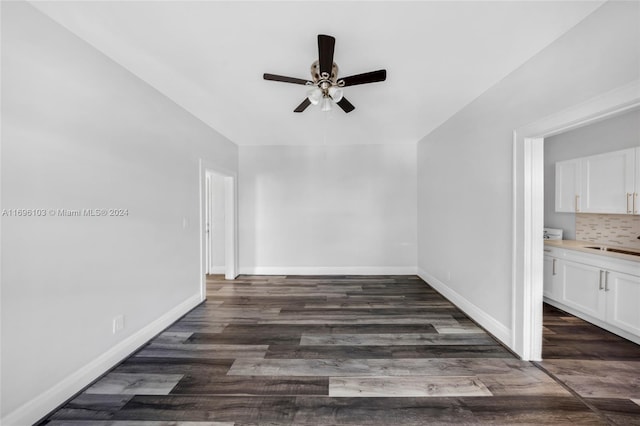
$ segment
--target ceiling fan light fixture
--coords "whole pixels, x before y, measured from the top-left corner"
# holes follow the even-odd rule
[[[318,105],[323,98],[323,92],[319,87],[315,86],[307,92],[307,96],[312,105]]]
[[[332,107],[332,102],[330,97],[326,96],[322,98],[321,111],[326,112],[331,111]]]
[[[331,86],[328,91],[329,94],[333,100],[333,101],[338,102],[342,101],[343,95],[343,90],[340,88],[335,86]]]
[[[334,57],[335,37],[323,34],[318,34],[318,59],[312,63],[310,68],[311,78],[307,80],[298,78],[266,73],[262,74],[264,79],[307,86],[306,98],[292,111],[296,113],[302,113],[309,105],[319,105],[322,111],[332,111],[334,101],[346,114],[356,109],[343,95],[343,87],[386,81],[386,70],[382,69],[344,77],[339,79],[338,65],[333,61]]]

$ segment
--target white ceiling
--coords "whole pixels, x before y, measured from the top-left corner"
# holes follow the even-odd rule
[[[239,145],[344,144],[413,144],[572,27],[601,5],[603,1],[394,2],[282,2],[154,1],[132,2],[54,2],[32,2],[32,4]],[[262,80],[264,72],[303,78],[309,78],[309,66],[317,57],[317,36],[320,32],[337,38],[334,58],[343,76],[384,68],[388,71],[387,82],[345,88],[345,95],[357,108],[348,114],[337,108],[327,114],[312,105],[302,115],[291,112],[305,97],[304,86]]]

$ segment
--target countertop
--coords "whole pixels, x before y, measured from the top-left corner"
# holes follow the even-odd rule
[[[633,255],[586,248],[596,246],[605,247],[609,247],[609,246],[597,243],[587,241],[567,240],[545,240],[544,242],[545,246],[574,250],[591,254],[620,259],[634,261],[640,263],[640,256]],[[622,247],[610,246],[613,248],[618,248],[639,253],[640,253],[640,250]]]

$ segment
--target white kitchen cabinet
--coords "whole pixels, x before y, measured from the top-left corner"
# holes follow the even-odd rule
[[[587,213],[633,214],[633,199],[635,191],[636,167],[636,156],[638,151],[634,148],[599,155],[582,158],[580,184],[581,182],[581,190],[579,194],[580,211]]]
[[[555,186],[555,208],[556,212],[576,212],[580,211],[581,172],[582,159],[574,159],[572,160],[560,161],[556,163]]]
[[[635,151],[636,156],[635,165],[635,186],[633,196],[633,214],[637,215],[640,214],[640,199],[639,195],[640,191],[640,148],[636,148]]]
[[[607,271],[605,279],[605,286],[607,306],[606,307],[606,321],[611,324],[619,328],[634,334],[640,335],[640,277],[632,275]]]
[[[603,273],[602,269],[598,267],[565,260],[557,260],[562,288],[561,302],[566,305],[599,319],[604,320],[606,305],[604,290]]]
[[[604,213],[613,214],[640,214],[640,200],[638,196],[640,192],[640,148],[631,148],[593,156],[556,162],[555,211],[560,212]]]
[[[617,259],[597,254],[545,246],[544,260],[543,293],[545,301],[559,308],[621,336],[640,344],[640,262]]]
[[[544,296],[552,299],[559,299],[562,293],[561,282],[558,273],[558,265],[559,259],[554,257],[545,255],[543,259],[544,264],[543,293]]]

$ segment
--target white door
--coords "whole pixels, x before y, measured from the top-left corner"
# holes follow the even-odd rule
[[[606,277],[607,313],[606,318],[607,322],[619,328],[634,334],[640,336],[640,277],[616,272],[606,272]]]
[[[225,216],[226,202],[225,176],[215,173],[208,173],[207,177],[210,186],[209,191],[209,201],[208,206],[209,212],[207,216],[207,241],[209,249],[207,258],[209,274],[221,274],[226,272],[226,260],[225,255],[227,238],[226,233]]]
[[[211,219],[212,193],[211,176],[207,173],[205,181],[205,219],[204,217],[205,225],[205,273],[210,274],[212,273],[210,265],[211,265],[210,259],[212,254],[211,233]]]
[[[581,159],[572,159],[574,160],[560,161],[556,163],[555,202],[555,208],[556,212],[573,212],[580,211],[581,171]]]
[[[558,260],[557,266],[561,277],[562,295],[562,302],[568,306],[592,316],[598,319],[604,320],[606,307],[603,276],[604,272],[599,268],[574,262],[563,260]]]
[[[583,158],[582,163],[581,211],[592,213],[633,214],[633,200],[635,173],[635,162],[636,152],[635,148],[634,148]]]

